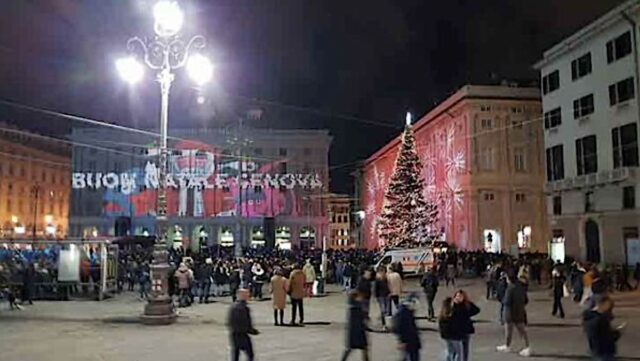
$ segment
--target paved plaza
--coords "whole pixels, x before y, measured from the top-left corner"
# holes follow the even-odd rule
[[[5,303],[0,310],[0,361],[61,361],[126,360],[139,361],[180,360],[229,360],[226,328],[224,324],[229,303],[228,298],[216,303],[181,309],[178,322],[170,326],[144,326],[134,322],[144,303],[135,299],[131,293],[106,301],[39,302],[20,311],[9,311]],[[345,310],[345,297],[337,288],[329,287],[329,296],[305,300],[305,318],[309,324],[302,328],[272,326],[271,301],[251,302],[253,320],[262,334],[253,338],[258,360],[300,361],[313,360],[339,360],[344,346]],[[535,359],[543,360],[588,360],[585,341],[580,322],[578,307],[568,300],[564,301],[567,314],[565,321],[550,316],[551,304],[549,290],[535,287],[530,294],[531,303],[528,308],[530,324],[529,330]],[[495,346],[502,343],[502,329],[497,323],[497,302],[484,300],[481,281],[460,280],[458,285],[469,291],[473,299],[482,310],[477,319],[472,356],[473,360],[516,360],[521,358],[514,353],[506,355],[495,353]],[[616,294],[616,323],[628,322],[628,327],[619,344],[620,359],[640,360],[640,292]],[[440,360],[443,347],[435,324],[422,318],[418,321],[422,331],[423,348],[421,360]],[[371,333],[372,360],[399,360],[394,334]],[[441,287],[437,301],[454,292],[453,288]],[[418,290],[415,281],[410,281],[409,287]],[[360,360],[358,353],[351,355],[352,360]],[[377,306],[373,305],[371,315],[377,314]],[[378,328],[380,322],[376,319],[372,327]],[[520,348],[520,340],[516,338],[515,348]],[[422,306],[418,315],[425,315]]]

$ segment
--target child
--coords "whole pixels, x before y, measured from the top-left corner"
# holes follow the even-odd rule
[[[443,301],[438,320],[439,328],[441,337],[444,341],[446,346],[446,361],[463,361],[463,347],[462,340],[464,333],[459,324],[457,324],[452,320],[453,308],[453,301],[450,296]]]

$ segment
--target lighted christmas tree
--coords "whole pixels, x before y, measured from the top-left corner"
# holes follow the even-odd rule
[[[388,247],[414,247],[430,243],[438,234],[437,224],[438,212],[436,205],[425,200],[423,194],[424,181],[421,175],[422,165],[417,152],[411,122],[411,116],[408,112],[405,129],[402,135],[402,141],[392,176],[385,194],[382,212],[378,221],[379,236],[384,240]]]

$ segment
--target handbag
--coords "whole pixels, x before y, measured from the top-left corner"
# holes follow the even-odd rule
[[[570,295],[570,291],[565,283],[563,286],[563,296],[565,297],[569,297]]]

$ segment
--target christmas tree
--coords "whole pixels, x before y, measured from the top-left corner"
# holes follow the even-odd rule
[[[416,150],[415,141],[411,124],[411,116],[408,112],[406,126],[402,136],[402,141],[395,164],[393,173],[386,191],[382,211],[378,223],[379,236],[385,241],[388,247],[415,247],[431,242],[438,233],[436,224],[438,215],[437,205],[425,200],[423,194],[424,181],[421,175],[422,165]]]

